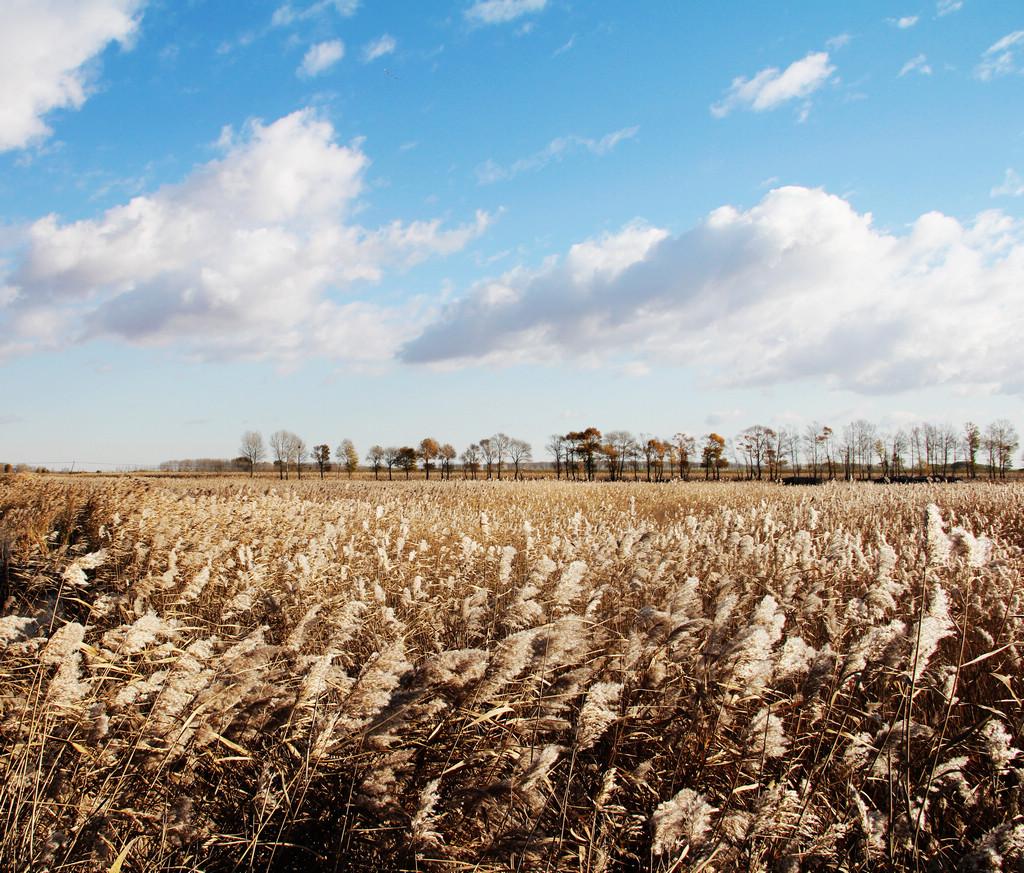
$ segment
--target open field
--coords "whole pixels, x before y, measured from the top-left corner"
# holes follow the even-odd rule
[[[981,484],[890,486],[835,483],[814,488],[738,483],[403,482],[74,479],[19,477],[0,478],[0,531],[10,555],[7,605],[0,620],[0,869],[7,870],[756,870],[1012,870],[1024,867],[1023,756],[1024,486]]]

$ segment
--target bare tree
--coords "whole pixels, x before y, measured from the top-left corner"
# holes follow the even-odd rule
[[[674,440],[674,444],[676,451],[676,458],[679,470],[679,477],[684,480],[688,481],[690,472],[691,460],[696,451],[696,443],[693,437],[683,432],[675,433]]]
[[[384,448],[379,445],[373,445],[367,454],[366,459],[372,468],[375,480],[378,479],[379,470],[384,460]]]
[[[301,480],[301,471],[302,461],[306,454],[307,448],[303,439],[296,434],[288,432],[288,457],[290,462],[295,464],[297,478]]]
[[[645,463],[646,481],[652,482],[652,471],[654,467],[657,451],[658,439],[651,437],[644,439],[644,435],[641,435],[641,449]]]
[[[628,443],[625,451],[626,457],[632,469],[633,477],[633,481],[639,481],[639,466],[640,462],[643,457],[643,450],[639,441],[635,438]]]
[[[938,474],[941,470],[941,463],[942,431],[940,426],[925,422],[922,426],[924,438],[925,455],[929,474]]]
[[[492,470],[495,454],[495,448],[491,439],[487,438],[479,440],[479,448],[485,468],[487,480],[492,479]]]
[[[960,446],[959,434],[952,424],[947,423],[941,426],[940,435],[940,450],[942,462],[942,476],[950,476],[954,471],[958,458],[958,450]]]
[[[556,479],[560,480],[562,471],[562,462],[565,444],[565,437],[554,433],[549,439],[545,447],[554,459],[556,475]]]
[[[314,446],[310,453],[310,457],[317,465],[319,470],[320,478],[324,479],[324,472],[330,458],[330,448],[325,444],[320,444]]]
[[[799,476],[801,472],[800,439],[799,435],[795,430],[787,429],[783,429],[779,431],[779,438],[781,450],[787,458],[794,475]]]
[[[578,452],[576,439],[578,435],[576,432],[571,432],[563,437],[563,453],[566,478],[575,481],[578,477]]]
[[[530,444],[522,440],[512,438],[509,442],[508,450],[510,459],[514,466],[514,479],[523,479],[520,465],[532,459],[532,448]]]
[[[981,429],[974,423],[969,421],[964,425],[963,445],[968,477],[972,479],[976,478],[976,461],[978,452],[982,444],[982,438]]]
[[[848,481],[852,480],[854,476],[854,470],[856,463],[856,425],[852,423],[844,427],[843,432],[842,442],[839,448],[840,455],[843,463],[843,478]]]
[[[481,457],[481,450],[479,444],[473,443],[468,446],[461,455],[461,460],[463,468],[463,477],[466,478],[468,472],[475,481],[480,467]]]
[[[278,430],[273,433],[270,438],[270,444],[274,454],[274,461],[278,469],[280,479],[287,479],[287,466],[290,459],[290,432],[283,430]]]
[[[763,465],[776,435],[773,429],[760,425],[754,425],[743,431],[738,445],[748,458],[748,477],[762,480],[763,470]]]
[[[509,455],[512,438],[503,433],[498,433],[491,438],[492,444],[497,465],[497,476],[498,480],[502,480],[502,468],[504,461]]]
[[[1012,457],[1019,445],[1019,438],[1015,427],[1006,419],[1000,419],[991,423],[986,429],[984,443],[989,456],[990,478],[994,478],[998,474],[999,479],[1005,479],[1007,471],[1012,467]]]
[[[889,456],[889,462],[891,471],[891,476],[900,476],[906,468],[904,456],[907,451],[909,443],[909,438],[905,431],[900,429],[893,434],[890,440],[891,448]]]
[[[819,437],[820,427],[817,423],[806,426],[802,439],[805,451],[805,458],[811,473],[812,478],[817,479],[819,475],[820,447]]]
[[[253,477],[254,473],[255,464],[260,462],[265,456],[266,449],[263,440],[262,435],[256,431],[246,431],[242,436],[239,455],[248,463],[250,472],[250,477]]]
[[[926,474],[926,451],[925,440],[923,430],[921,425],[914,425],[911,429],[908,438],[908,443],[910,454],[910,468],[916,471],[917,475],[922,476]]]
[[[863,419],[854,422],[855,430],[855,440],[857,449],[858,461],[861,467],[862,477],[868,479],[872,477],[874,458],[874,446],[877,440],[877,430],[875,425]]]

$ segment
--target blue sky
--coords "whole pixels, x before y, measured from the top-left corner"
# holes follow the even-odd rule
[[[0,127],[0,460],[93,467],[235,453],[241,430],[289,428],[313,442],[406,443],[431,435],[459,446],[501,429],[541,446],[547,434],[590,425],[654,434],[735,432],[750,424],[842,423],[863,416],[893,428],[915,420],[1024,420],[1020,307],[1024,271],[1024,8],[1012,0],[828,3],[625,3],[524,0],[416,4],[347,0],[235,3],[122,0],[9,0],[0,52]]]

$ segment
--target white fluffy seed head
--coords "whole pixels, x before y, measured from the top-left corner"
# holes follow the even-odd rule
[[[943,520],[939,508],[933,503],[929,503],[926,509],[925,516],[926,544],[929,564],[933,566],[944,566],[948,561],[951,545],[950,539],[946,534]]]
[[[599,682],[591,686],[580,712],[577,734],[577,745],[580,750],[586,750],[596,744],[618,717],[618,704],[622,689],[621,683]]]
[[[652,850],[657,856],[686,847],[698,848],[702,845],[711,826],[712,815],[717,810],[707,803],[705,796],[685,787],[670,799],[660,804],[655,810],[652,816],[654,835]]]
[[[57,630],[50,638],[40,656],[41,663],[45,665],[57,665],[78,651],[83,641],[85,632],[84,626],[76,622],[70,622]]]

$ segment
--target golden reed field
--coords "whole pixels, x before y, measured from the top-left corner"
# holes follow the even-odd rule
[[[1014,484],[780,486],[748,483],[399,482],[75,479],[16,476],[0,480],[0,536],[5,540],[7,601],[0,623],[0,869],[7,871],[578,871],[1023,870],[1024,485]]]

